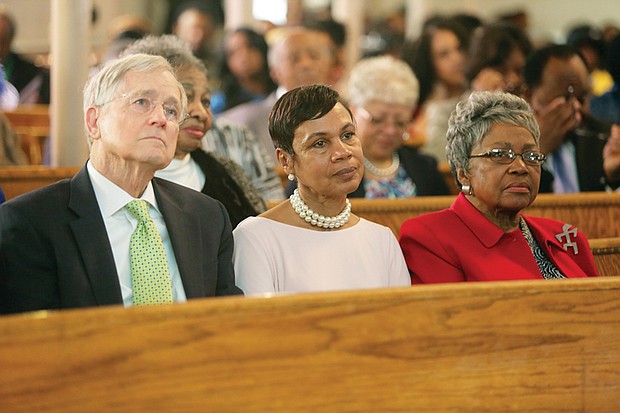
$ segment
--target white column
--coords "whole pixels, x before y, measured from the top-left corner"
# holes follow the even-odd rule
[[[348,75],[350,68],[361,58],[361,53],[360,40],[365,31],[364,24],[365,20],[366,0],[332,0],[332,17],[337,21],[345,24],[347,37],[345,47],[345,72],[344,79]]]
[[[87,79],[88,69],[88,59],[91,48],[91,22],[92,0],[51,0],[51,7],[51,114],[51,165],[56,166],[81,166],[88,157],[88,146],[84,126],[82,104],[82,90]]]
[[[405,37],[408,39],[416,39],[421,33],[423,24],[426,18],[428,17],[431,6],[427,0],[408,0],[406,3],[406,22]]]
[[[244,26],[253,27],[254,21],[252,10],[253,0],[225,0],[224,4],[225,18],[225,30],[232,30]]]

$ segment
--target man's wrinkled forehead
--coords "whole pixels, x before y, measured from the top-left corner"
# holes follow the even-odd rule
[[[569,59],[560,59],[554,58],[550,59],[544,69],[541,85],[540,86],[546,89],[552,89],[558,96],[571,93],[578,97],[589,93],[589,76],[587,68],[580,58],[576,56]]]
[[[306,31],[308,32],[303,32],[292,34],[285,39],[280,46],[280,53],[284,56],[306,52],[309,53],[325,53],[329,54],[331,51],[331,40],[327,34],[315,31]]]

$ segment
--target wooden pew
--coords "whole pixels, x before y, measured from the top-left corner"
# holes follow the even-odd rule
[[[0,186],[5,194],[7,200],[15,197],[21,194],[49,185],[62,179],[69,178],[75,175],[80,168],[78,167],[49,167],[37,165],[31,165],[27,166],[16,166],[0,167]]]
[[[620,193],[591,192],[586,193],[558,195],[552,194],[540,194],[532,205],[523,212],[524,214],[551,218],[569,223],[577,227],[589,238],[597,238],[620,237]],[[417,197],[401,199],[350,199],[354,213],[369,220],[389,227],[398,236],[400,227],[405,220],[415,216],[448,208],[454,200],[455,196],[443,196],[439,197]]]
[[[198,412],[290,413],[435,412],[483,413],[488,412],[617,412],[620,402],[620,277],[575,280],[491,282],[258,298],[217,298],[166,306],[127,309],[112,307],[0,317],[0,404],[2,412]]]
[[[601,276],[620,276],[620,237],[616,237],[614,238],[590,239],[590,248],[594,256],[595,263]]]
[[[50,132],[50,126],[49,105],[25,105],[19,106],[13,111],[3,112],[8,118],[15,131],[20,138],[22,143],[22,147],[32,165],[40,165],[42,162],[45,143],[49,136]]]
[[[439,162],[437,168],[441,174],[446,184],[449,189],[451,194],[456,195],[460,192],[453,177],[449,164],[446,162]]]

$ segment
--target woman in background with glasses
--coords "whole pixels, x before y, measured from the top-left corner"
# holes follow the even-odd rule
[[[449,190],[442,176],[437,169],[437,162],[432,156],[421,154],[416,148],[403,145],[408,136],[406,131],[411,119],[411,115],[418,100],[419,84],[413,72],[405,62],[389,56],[381,56],[361,60],[353,68],[349,77],[348,88],[349,104],[357,125],[358,135],[363,147],[365,170],[363,180],[351,197],[370,198],[395,198],[432,195],[449,195]]]
[[[519,213],[534,201],[538,193],[542,163],[546,156],[540,152],[539,129],[529,105],[519,97],[504,92],[473,92],[468,99],[459,103],[449,122],[446,151],[449,164],[461,193],[450,208],[410,219],[403,224],[400,234],[400,242],[413,283],[428,283],[530,279],[548,279],[598,276],[587,239],[572,225],[550,219],[524,216]]]

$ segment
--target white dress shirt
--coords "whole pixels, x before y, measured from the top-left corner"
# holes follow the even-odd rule
[[[105,226],[112,251],[120,283],[124,306],[131,306],[133,301],[133,293],[132,289],[129,246],[131,236],[137,226],[138,220],[124,207],[127,203],[136,199],[102,175],[88,160],[87,168]],[[173,249],[164,219],[158,208],[151,181],[148,185],[140,199],[147,202],[150,216],[158,230],[162,239],[169,266],[172,284],[173,300],[177,302],[186,302],[186,297]]]

